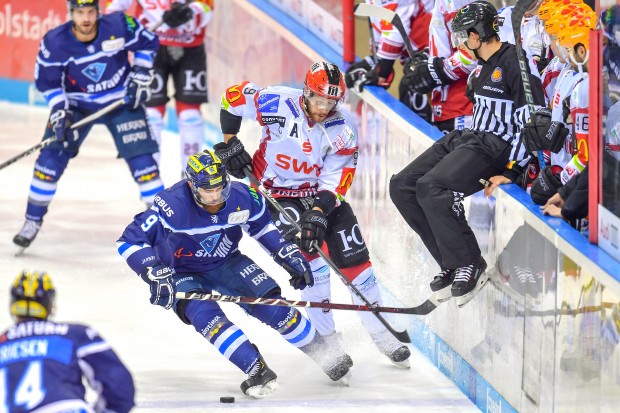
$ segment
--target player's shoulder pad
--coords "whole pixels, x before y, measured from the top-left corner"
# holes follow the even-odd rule
[[[262,209],[264,203],[264,199],[258,190],[239,181],[231,181],[231,195],[230,200],[239,204],[238,206],[243,209],[249,209],[255,211],[258,209]]]
[[[43,37],[41,43],[40,50],[46,60],[51,61],[59,60],[63,62],[67,60],[68,58],[66,50],[66,45],[72,41],[71,27],[71,22],[66,22],[48,31]]]
[[[106,36],[105,31],[109,31],[111,35],[115,32],[123,31],[130,36],[134,35],[141,25],[135,17],[120,11],[119,11],[103,15],[99,20],[100,27]]]
[[[168,221],[173,221],[177,218],[182,219],[181,211],[185,210],[188,202],[194,202],[191,192],[186,180],[181,180],[172,186],[159,192],[155,195],[152,208],[162,217]]]
[[[247,80],[238,84],[232,85],[227,88],[222,96],[222,108],[226,110],[230,107],[235,107],[245,105],[250,98],[261,90],[261,87]]]

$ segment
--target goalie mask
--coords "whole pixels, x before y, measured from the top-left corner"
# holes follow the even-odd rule
[[[230,180],[225,166],[214,152],[210,150],[206,150],[201,153],[190,156],[188,160],[185,173],[188,180],[191,184],[192,193],[197,203],[204,205],[219,205],[226,201],[230,196],[231,188]]]
[[[56,292],[50,277],[46,272],[31,272],[24,270],[21,274],[16,277],[11,288],[11,295],[10,312],[15,317],[33,318],[46,320],[52,312],[54,305]]]

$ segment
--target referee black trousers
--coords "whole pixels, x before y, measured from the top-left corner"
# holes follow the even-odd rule
[[[478,179],[502,174],[506,167],[512,146],[497,136],[464,129],[450,132],[415,159],[399,173],[392,176],[390,183],[390,196],[402,216],[412,229],[418,234],[429,251],[442,269],[453,269],[471,264],[482,254],[473,233],[467,222],[462,202],[463,198],[483,189]]]

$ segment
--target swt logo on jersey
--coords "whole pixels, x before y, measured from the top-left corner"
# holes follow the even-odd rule
[[[199,244],[205,249],[203,250],[197,251],[195,255],[197,257],[219,257],[224,258],[228,255],[233,245],[233,243],[225,234],[223,238],[221,238],[221,234],[215,234],[208,237]]]
[[[297,173],[302,172],[307,175],[311,173],[314,170],[316,170],[316,176],[319,176],[319,168],[315,165],[310,165],[304,161],[302,162],[297,159],[285,154],[276,154],[276,161],[275,165],[285,170],[292,170]]]

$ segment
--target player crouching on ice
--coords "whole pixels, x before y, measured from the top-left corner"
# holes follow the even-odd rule
[[[309,264],[294,244],[283,240],[273,224],[264,200],[255,190],[240,182],[231,182],[224,165],[213,151],[205,151],[189,158],[186,170],[186,179],[157,194],[152,207],[134,218],[117,243],[118,250],[131,268],[149,284],[151,292],[150,303],[173,309],[184,323],[190,324],[234,364],[249,376],[241,385],[242,392],[253,397],[261,398],[276,388],[276,374],[268,367],[258,350],[238,327],[227,318],[217,303],[208,301],[176,300],[175,292],[211,292],[216,289],[220,294],[256,297],[281,298],[281,288],[258,265],[237,249],[243,229],[273,255],[274,260],[290,273],[292,286],[298,290],[314,284]],[[339,346],[328,346],[306,317],[294,308],[240,304],[249,314],[278,331],[282,337],[317,362],[334,382],[344,377],[353,363]]]

